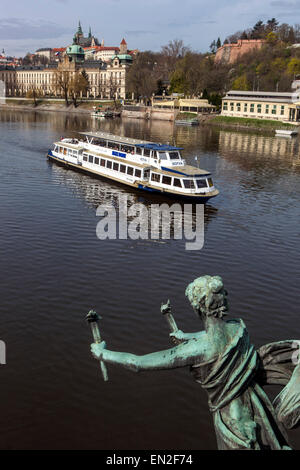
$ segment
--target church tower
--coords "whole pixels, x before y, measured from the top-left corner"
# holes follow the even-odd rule
[[[121,56],[123,54],[127,54],[127,44],[124,38],[123,38],[120,44],[120,52]]]

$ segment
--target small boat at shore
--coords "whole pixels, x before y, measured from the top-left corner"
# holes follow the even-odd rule
[[[146,191],[186,198],[204,203],[211,198],[217,196],[219,192],[214,186],[211,175],[208,171],[187,164],[181,156],[181,148],[175,146],[118,136],[103,132],[85,132],[82,139],[65,138],[53,144],[47,155],[50,160],[63,164],[72,168],[87,172],[95,176],[101,176],[132,187]]]
[[[275,132],[276,136],[282,136],[287,137],[296,136],[298,134],[298,130],[296,129],[289,130],[285,129],[276,129]]]

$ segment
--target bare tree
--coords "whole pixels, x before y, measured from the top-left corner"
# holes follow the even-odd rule
[[[69,104],[68,99],[68,95],[71,79],[70,73],[69,71],[65,71],[57,70],[56,72],[55,70],[54,80],[54,84],[56,91],[61,93],[64,97],[66,106],[70,105]]]

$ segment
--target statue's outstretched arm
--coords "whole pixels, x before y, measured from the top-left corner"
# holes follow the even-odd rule
[[[186,341],[174,347],[169,349],[140,356],[129,353],[111,351],[105,348],[105,342],[98,344],[95,343],[90,346],[93,354],[96,359],[100,359],[108,363],[118,364],[137,372],[143,370],[152,370],[176,368],[194,364],[196,360],[201,360],[205,351],[205,343],[202,341],[193,340]]]

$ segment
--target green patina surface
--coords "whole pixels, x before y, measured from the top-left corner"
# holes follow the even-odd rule
[[[220,276],[201,276],[187,286],[186,295],[194,311],[203,322],[205,330],[193,333],[185,333],[178,329],[172,314],[169,301],[161,306],[161,311],[167,319],[171,330],[170,337],[175,347],[141,356],[125,352],[118,352],[107,349],[104,341],[91,344],[92,355],[101,362],[121,365],[134,371],[149,370],[170,369],[189,366],[194,378],[207,392],[209,409],[212,413],[218,445],[220,450],[230,449],[283,450],[290,449],[287,441],[286,430],[297,426],[300,420],[300,366],[295,359],[295,345],[300,345],[294,340],[281,341],[269,344],[257,349],[252,345],[244,322],[240,319],[224,320],[228,310],[227,294]],[[278,384],[284,387],[272,404],[262,386],[268,384]]]

